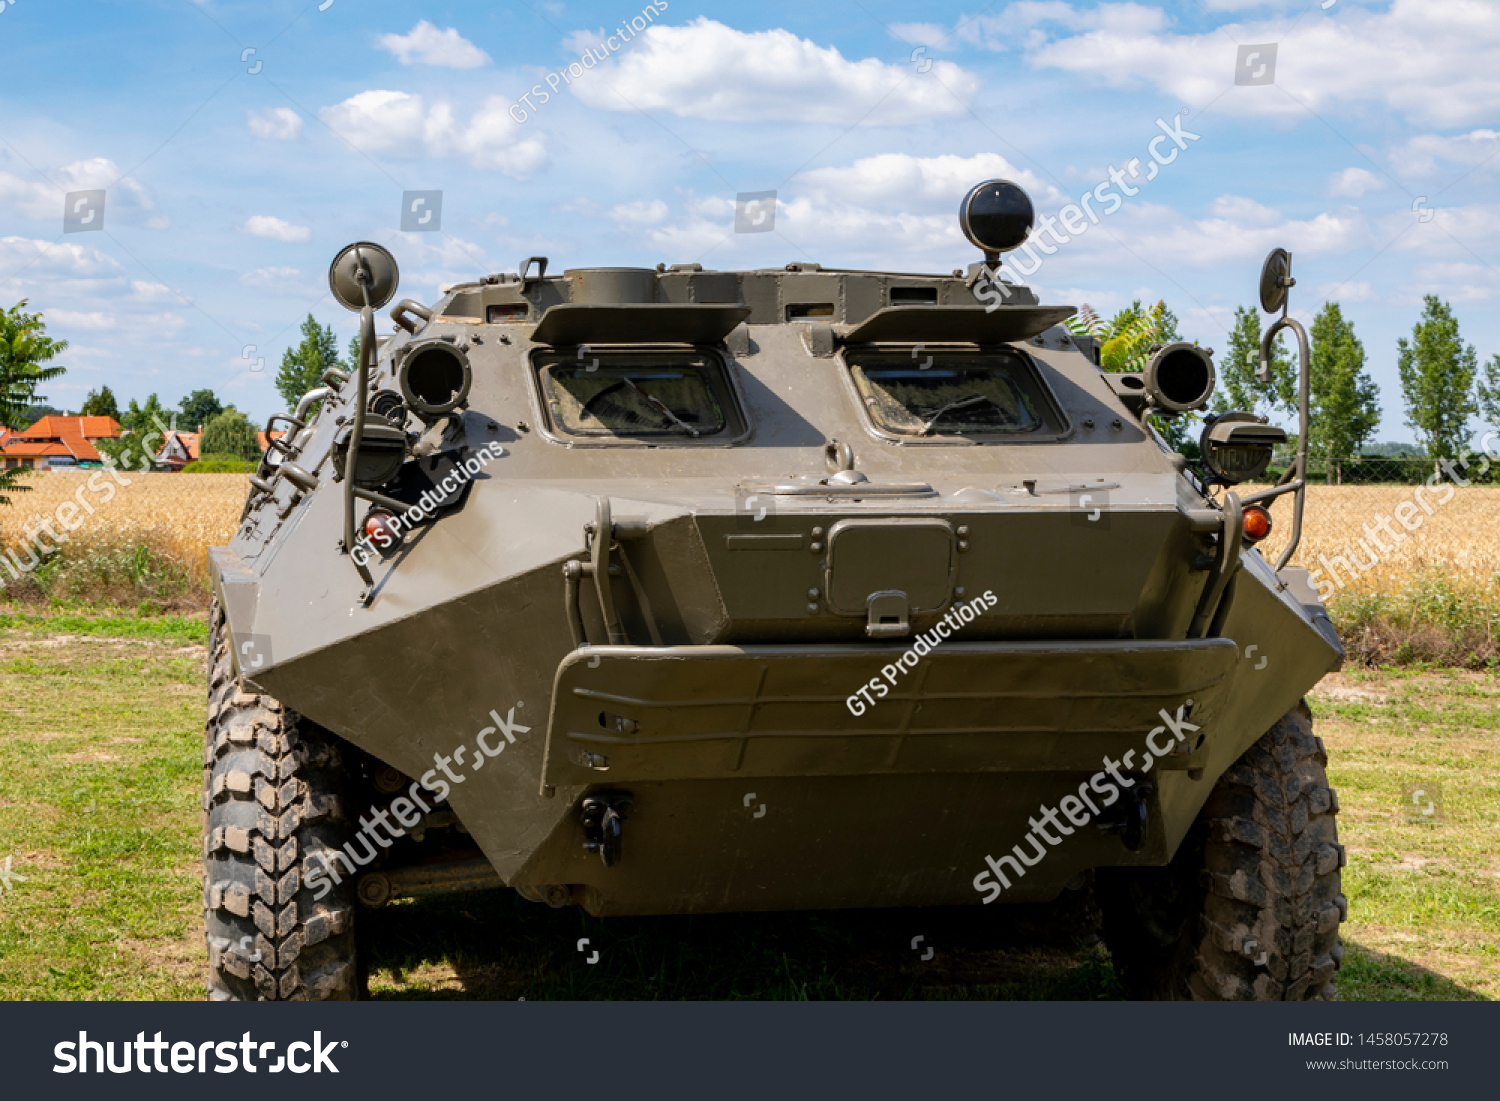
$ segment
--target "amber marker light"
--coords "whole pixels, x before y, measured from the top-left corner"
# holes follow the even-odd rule
[[[379,551],[388,551],[401,542],[401,535],[393,515],[387,511],[378,510],[368,513],[364,523],[364,533],[367,540]]]
[[[1248,506],[1243,511],[1242,523],[1244,535],[1247,541],[1253,544],[1263,540],[1271,533],[1273,525],[1271,516],[1268,510],[1259,506]]]

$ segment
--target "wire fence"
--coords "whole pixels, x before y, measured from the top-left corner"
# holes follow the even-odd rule
[[[1455,481],[1451,473],[1443,472],[1437,461],[1431,458],[1397,458],[1381,456],[1363,456],[1335,458],[1308,455],[1308,484],[1345,485],[1362,485],[1381,484],[1414,485],[1427,481],[1436,473],[1446,480]],[[1482,475],[1478,469],[1484,464],[1476,459],[1466,467],[1453,463],[1453,473],[1465,481],[1483,485],[1500,484],[1500,463],[1492,464]],[[1293,457],[1278,455],[1266,479],[1275,480],[1289,465]]]

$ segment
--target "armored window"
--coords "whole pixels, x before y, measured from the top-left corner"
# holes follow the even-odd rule
[[[682,443],[740,435],[744,430],[722,362],[714,355],[691,352],[571,353],[539,353],[534,360],[543,401],[554,430],[561,435],[597,440],[635,440],[663,444]]]
[[[857,392],[874,425],[883,432],[904,438],[972,438],[977,440],[1059,435],[1064,429],[1061,416],[1027,357],[1008,349],[966,352],[930,352],[860,351],[852,349],[845,356]]]

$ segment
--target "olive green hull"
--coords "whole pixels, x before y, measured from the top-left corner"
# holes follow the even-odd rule
[[[334,541],[336,510],[304,520],[262,578],[227,549],[214,552],[216,578],[234,636],[269,639],[269,662],[241,672],[262,689],[411,777],[446,778],[434,763],[468,747],[448,778],[451,806],[505,881],[533,898],[568,899],[599,913],[661,913],[977,903],[985,859],[1024,845],[1029,819],[1085,784],[1111,760],[1151,789],[1140,847],[1092,824],[1077,829],[1001,895],[1006,902],[1051,898],[1082,869],[1168,861],[1218,775],[1341,657],[1318,607],[1298,604],[1255,551],[1245,552],[1215,639],[1182,638],[1204,584],[1156,584],[1162,561],[1185,560],[1194,537],[1179,512],[1116,513],[1107,537],[1120,548],[1097,596],[1087,586],[1087,539],[1043,540],[1059,515],[943,512],[982,544],[987,521],[997,544],[1049,542],[1053,567],[1023,587],[1004,584],[979,555],[961,556],[956,586],[995,602],[908,668],[897,664],[919,632],[931,637],[938,615],[914,617],[912,637],[872,643],[857,618],[750,619],[735,615],[738,580],[705,546],[732,518],[616,498],[616,511],[659,520],[649,538],[624,545],[664,646],[573,646],[562,563],[579,555],[593,497],[479,481],[468,503],[390,564],[371,607],[357,607],[358,577],[315,549]],[[625,788],[634,798],[616,867],[585,850],[579,802],[598,788]],[[279,589],[278,565],[310,560],[350,611],[341,617],[307,615]],[[1149,733],[1186,705],[1195,727],[1182,753],[1141,770]],[[649,636],[628,580],[617,576],[611,587],[631,638]],[[796,556],[760,579],[759,615],[776,605],[767,588],[803,585]],[[584,581],[578,602],[588,638],[605,632],[591,582]],[[1119,638],[1121,622],[1157,625],[1158,640]],[[831,525],[827,514],[781,515],[781,528]],[[534,517],[518,551],[514,528],[488,513]],[[475,768],[477,736],[488,728],[486,747],[506,746]],[[506,579],[499,564],[519,564],[522,550],[538,564]],[[288,587],[305,588],[308,571],[288,570]],[[515,733],[509,745],[494,732],[500,719]],[[1087,638],[1089,628],[1109,628],[1115,637]],[[1079,638],[1036,638],[1065,628]],[[1152,547],[1138,562],[1127,548]],[[1132,538],[1132,523],[1156,537]]]

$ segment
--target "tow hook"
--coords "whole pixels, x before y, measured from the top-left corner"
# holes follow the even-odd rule
[[[1101,817],[1097,827],[1108,833],[1120,833],[1125,848],[1132,852],[1139,851],[1144,845],[1147,821],[1149,817],[1148,800],[1154,793],[1154,785],[1137,780],[1134,786],[1122,789],[1119,805]]]
[[[581,804],[581,820],[586,839],[584,845],[586,851],[599,853],[605,866],[612,867],[619,863],[622,853],[623,822],[633,805],[633,794],[617,790],[601,790],[588,795]]]

